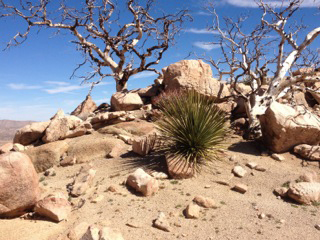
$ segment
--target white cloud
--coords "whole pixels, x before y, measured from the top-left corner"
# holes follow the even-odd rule
[[[91,86],[87,85],[81,85],[83,86],[77,85],[71,85],[67,86],[64,86],[51,89],[45,89],[43,90],[50,94],[63,93],[70,93],[71,91],[87,88]]]
[[[158,75],[154,72],[149,71],[146,71],[142,72],[132,76],[132,79],[139,79],[143,78],[152,77]]]
[[[53,85],[64,86],[69,85],[71,84],[67,82],[57,81],[45,81],[46,84]]]
[[[15,84],[11,83],[13,84],[7,84],[8,87],[14,90],[29,90],[40,89],[43,87],[38,85],[33,85],[19,84]]]
[[[197,34],[213,34],[218,35],[219,33],[219,32],[215,30],[204,29],[188,28],[190,29],[186,29],[185,32]]]
[[[222,3],[224,3],[232,5],[239,7],[246,7],[257,8],[258,6],[255,0],[226,0],[221,2]],[[266,0],[263,2],[269,5],[269,6],[276,7],[288,6],[291,1],[289,0],[283,0],[285,1],[279,0]],[[303,0],[300,6],[303,7],[315,7],[319,6],[320,2],[320,0]]]
[[[210,16],[212,15],[208,12],[203,11],[199,11],[194,13],[196,15],[206,16]]]
[[[213,45],[212,43],[208,42],[201,42],[197,41],[199,42],[195,42],[194,41],[193,46],[209,51],[212,51],[210,50],[218,48],[221,46],[217,45]]]

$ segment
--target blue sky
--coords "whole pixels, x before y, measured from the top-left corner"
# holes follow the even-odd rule
[[[54,36],[51,30],[44,29],[38,33],[33,30],[27,41],[20,46],[11,48],[0,52],[0,119],[23,120],[32,120],[43,121],[49,119],[60,107],[67,113],[72,111],[85,97],[88,91],[88,85],[80,85],[81,81],[77,78],[69,79],[73,69],[83,60],[80,52],[76,51],[74,45],[69,41],[73,38],[67,34]],[[212,18],[203,8],[207,1],[160,0],[158,7],[167,12],[175,12],[183,8],[189,8],[195,21],[184,23],[184,30],[176,40],[176,44],[166,52],[160,64],[155,67],[159,70],[170,64],[186,58],[190,52],[195,52],[199,55],[204,53],[215,58],[219,58],[219,50],[205,43],[213,41],[213,33],[206,30],[212,22]],[[226,0],[222,1],[216,1],[217,11],[220,16],[236,16],[240,13],[247,13],[251,15],[250,21],[245,26],[245,30],[249,30],[258,21],[261,13],[257,8],[253,0]],[[0,19],[0,49],[4,49],[10,38],[15,35],[17,30],[22,30],[25,25],[17,19]],[[313,0],[306,0],[303,4],[304,8],[295,15],[298,22],[302,17],[305,24],[312,28],[320,26],[320,15],[313,15],[316,11]],[[113,78],[106,78],[102,83],[94,88],[92,95],[97,104],[109,101],[110,97],[115,91],[115,84]],[[153,83],[156,76],[148,71],[132,77],[127,84],[129,89],[144,87]],[[313,47],[320,47],[320,41],[316,40]],[[277,0],[268,2],[274,4]],[[196,58],[192,55],[189,59]],[[320,1],[316,0],[319,6]],[[84,72],[90,69],[83,69]]]

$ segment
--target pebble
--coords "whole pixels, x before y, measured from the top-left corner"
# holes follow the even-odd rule
[[[278,154],[274,153],[270,156],[275,160],[278,161],[283,161],[286,159],[284,157]]]
[[[102,195],[100,195],[98,196],[90,202],[94,203],[97,203],[103,200],[104,198],[104,196]]]
[[[190,203],[187,207],[184,212],[185,212],[186,219],[187,218],[189,218],[198,219],[200,215],[200,208],[197,204],[193,203]]]
[[[248,186],[244,184],[239,184],[241,183],[237,184],[232,188],[232,190],[243,194],[248,190]]]
[[[245,165],[251,169],[255,169],[256,166],[258,166],[258,164],[254,162],[249,162]]]
[[[170,225],[167,220],[165,214],[163,212],[159,212],[159,214],[157,218],[158,219],[155,219],[153,224],[154,226],[155,227],[161,230],[168,232],[170,232]]]
[[[236,161],[236,156],[234,155],[230,157],[229,160],[232,161]]]
[[[315,227],[316,229],[320,231],[320,224],[316,224]]]
[[[263,219],[267,216],[263,213],[261,213],[258,215],[259,219]]]
[[[243,167],[239,166],[235,166],[232,171],[235,175],[236,176],[241,178],[245,176],[247,172]]]
[[[261,166],[257,165],[254,169],[261,172],[265,172],[266,170],[267,169]]]
[[[211,185],[205,185],[204,188],[207,189],[211,187]]]

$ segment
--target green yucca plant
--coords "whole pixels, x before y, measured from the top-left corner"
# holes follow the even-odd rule
[[[213,100],[206,96],[200,94],[194,90],[180,92],[172,92],[164,95],[158,99],[157,105],[162,113],[162,117],[156,122],[157,127],[161,135],[161,140],[160,149],[165,151],[166,155],[174,159],[176,164],[182,169],[191,169],[193,173],[200,172],[201,167],[217,159],[217,151],[221,146],[227,132],[225,124],[226,120],[225,114],[216,107]]]

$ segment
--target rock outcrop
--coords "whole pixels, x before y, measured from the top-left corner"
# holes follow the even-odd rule
[[[97,106],[90,95],[88,95],[84,101],[80,104],[77,107],[71,114],[72,115],[76,116],[84,120],[92,113],[97,109]]]
[[[111,106],[112,110],[117,111],[130,111],[140,109],[143,105],[142,99],[141,98],[138,93],[129,92],[125,93],[121,92],[117,92],[111,96]]]
[[[200,60],[183,60],[176,63],[170,65],[163,71],[164,77],[163,83],[165,92],[177,91],[190,89],[194,89],[198,92],[212,97],[218,100],[227,96],[230,95],[230,92],[227,85],[217,80],[212,77],[212,71],[210,65],[205,63]]]
[[[38,200],[40,192],[39,189],[38,176],[30,159],[27,155],[19,152],[11,152],[1,155],[0,156],[0,216],[5,217],[12,217],[19,216],[25,213],[25,211],[31,208],[35,205]]]
[[[259,119],[260,121],[263,135],[263,139],[267,146],[273,151],[277,153],[285,152],[291,150],[295,146],[301,144],[306,144],[315,145],[320,142],[320,120],[318,117],[304,109],[300,111],[296,110],[291,107],[274,101],[264,114]]]
[[[31,159],[37,172],[42,172],[52,167],[59,165],[60,160],[62,155],[68,150],[69,146],[69,144],[65,141],[56,141],[58,142],[54,142],[31,148],[25,151],[24,151]]]
[[[38,122],[32,123],[18,130],[15,135],[14,138],[13,142],[15,143],[19,143],[25,146],[30,144],[42,138],[46,129],[50,123],[50,121],[46,121],[48,122]]]
[[[42,138],[43,142],[47,143],[65,139],[68,138],[72,138],[81,136],[86,134],[87,130],[91,128],[91,124],[87,123],[83,123],[83,121],[79,118],[75,116],[65,116],[62,110],[59,110],[57,114],[52,118],[50,123],[46,130],[44,135]]]

